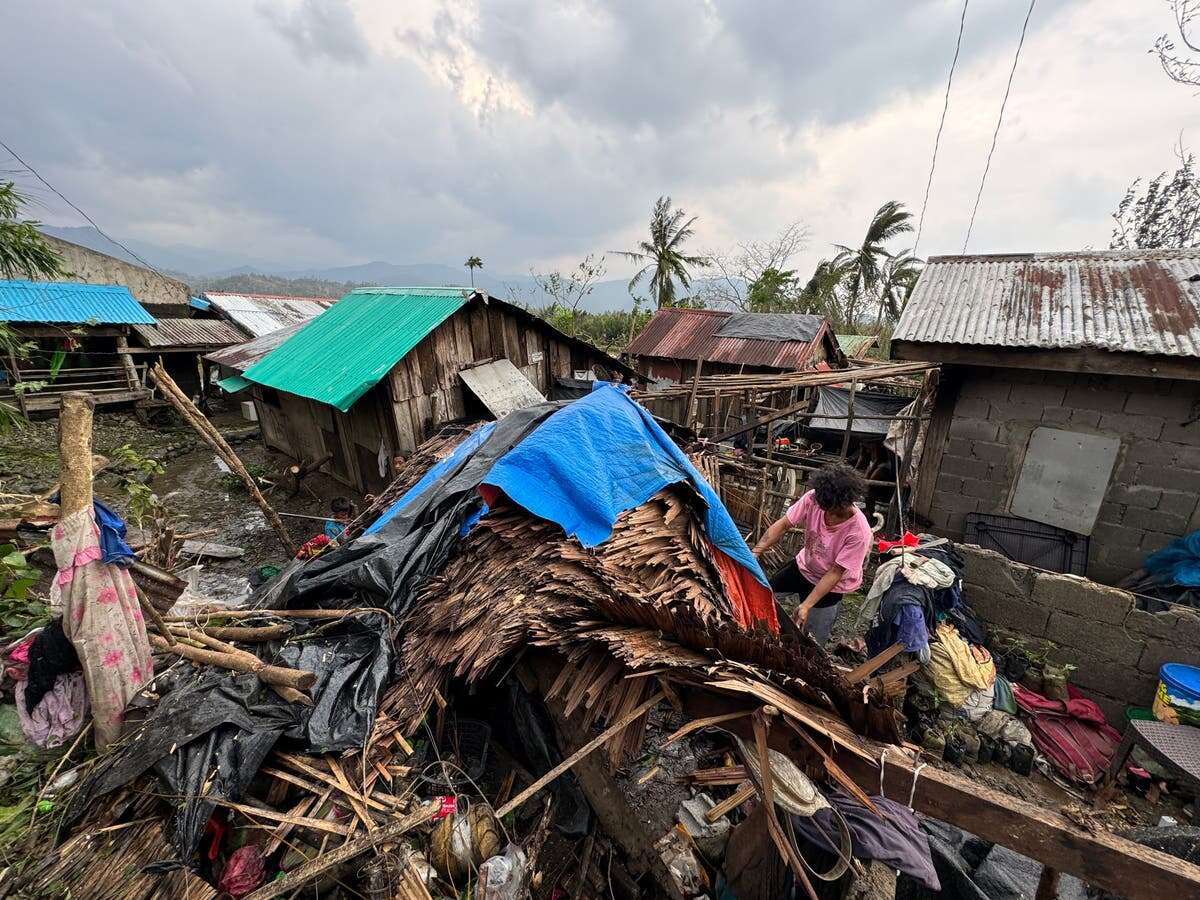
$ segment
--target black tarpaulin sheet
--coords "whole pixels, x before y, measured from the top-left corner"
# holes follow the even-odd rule
[[[766,313],[733,313],[723,324],[715,336],[721,338],[735,338],[781,342],[795,341],[808,343],[816,337],[825,321],[824,317],[808,314]]]
[[[854,411],[856,418],[851,427],[851,432],[856,435],[885,437],[892,417],[899,414],[901,410],[912,402],[911,398],[905,398],[877,392],[860,390],[855,392]],[[845,430],[849,408],[849,388],[818,387],[818,401],[814,416],[809,423],[809,428],[841,432]],[[864,421],[861,417],[874,417]]]

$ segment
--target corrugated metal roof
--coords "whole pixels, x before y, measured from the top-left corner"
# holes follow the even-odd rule
[[[155,320],[134,298],[126,287],[115,285],[97,285],[67,282],[36,282],[20,280],[0,281],[0,321],[42,323],[95,324],[99,325],[144,323],[153,324]]]
[[[1200,249],[1181,250],[1109,251],[983,256],[942,256],[929,259],[898,324],[892,340],[1015,348],[1096,348],[1120,352],[1200,357]]]
[[[283,327],[307,321],[320,315],[334,303],[336,298],[328,297],[307,297],[283,295],[247,294],[220,292],[205,292],[202,296],[214,307],[253,337],[262,336]]]
[[[145,347],[178,347],[182,346],[203,348],[224,347],[240,343],[244,340],[242,334],[229,323],[213,319],[160,318],[152,325],[135,324],[132,329]]]
[[[875,345],[877,339],[877,335],[855,335],[837,334],[835,337],[839,347],[847,357],[857,357]]]
[[[327,403],[345,412],[428,334],[467,302],[470,292],[459,288],[373,288],[355,289],[305,326],[273,352],[243,372],[246,378],[275,389]]]
[[[208,354],[204,357],[209,361],[233,369],[238,372],[243,372],[283,344],[288,339],[308,323],[302,322],[273,331],[269,333]]]
[[[717,333],[732,314],[726,311],[670,308],[658,310],[626,350],[632,356],[695,360],[791,370],[803,368],[816,345],[827,329],[822,325],[813,341],[781,341],[718,337]]]

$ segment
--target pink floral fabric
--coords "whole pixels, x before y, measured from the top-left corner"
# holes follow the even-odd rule
[[[55,582],[60,586],[64,632],[75,647],[82,665],[93,714],[97,748],[103,749],[120,735],[127,701],[154,675],[150,648],[135,588],[129,573],[119,566],[105,564],[100,561],[99,534],[90,506],[63,519],[52,533],[52,545],[59,571]]]

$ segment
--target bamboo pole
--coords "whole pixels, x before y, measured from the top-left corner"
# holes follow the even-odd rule
[[[155,383],[180,414],[218,454],[235,474],[242,480],[254,501],[261,509],[279,538],[290,558],[295,556],[296,548],[289,533],[279,516],[266,500],[248,471],[229,445],[212,424],[183,393],[159,363],[149,372]]]
[[[244,651],[232,653],[196,647],[180,642],[173,646],[167,643],[165,638],[157,634],[149,634],[150,641],[157,649],[174,653],[188,660],[240,672],[254,674],[264,683],[297,690],[305,690],[317,683],[315,673],[269,665]]]
[[[60,416],[61,497],[60,502],[60,517],[64,518],[82,509],[91,507],[93,494],[93,459],[91,451],[91,442],[94,400],[90,395],[80,392],[70,392],[63,395]]]

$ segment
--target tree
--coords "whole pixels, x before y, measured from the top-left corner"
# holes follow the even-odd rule
[[[880,284],[881,316],[885,314],[892,323],[897,322],[901,312],[915,286],[921,270],[922,261],[913,255],[911,250],[906,249],[887,257],[881,268]]]
[[[691,275],[687,267],[704,267],[709,263],[705,257],[688,255],[683,252],[683,244],[694,235],[692,227],[698,217],[687,218],[683,209],[672,209],[670,196],[660,196],[654,205],[649,225],[650,236],[648,241],[640,241],[634,251],[612,251],[642,266],[629,282],[630,293],[649,275],[649,290],[659,309],[675,305],[676,281],[686,290],[691,287]]]
[[[751,311],[749,295],[750,287],[771,269],[777,272],[788,271],[794,256],[806,246],[809,232],[806,226],[797,221],[790,224],[770,239],[737,244],[732,250],[725,252],[712,252],[707,255],[709,266],[716,273],[704,285],[702,294],[707,304]]]
[[[1168,34],[1163,34],[1156,40],[1152,53],[1156,54],[1167,76],[1178,83],[1200,87],[1200,60],[1190,59],[1177,55],[1177,47]],[[1176,29],[1186,50],[1200,55],[1200,46],[1193,42],[1189,33],[1192,26],[1200,15],[1200,0],[1168,0],[1176,21]]]
[[[836,328],[844,322],[842,291],[845,273],[841,266],[833,260],[826,259],[819,261],[808,281],[800,291],[797,300],[797,312],[823,315],[829,317]]]
[[[835,245],[839,251],[833,262],[845,271],[847,293],[846,324],[854,326],[861,311],[860,306],[864,294],[874,297],[881,282],[883,261],[890,256],[884,244],[900,235],[913,231],[912,216],[899,201],[887,201],[874,214],[861,244],[857,247]]]
[[[551,304],[541,314],[558,329],[570,335],[576,335],[576,320],[580,313],[580,304],[593,290],[596,282],[602,278],[606,270],[606,263],[604,255],[595,260],[589,253],[574,270],[564,273],[557,270],[549,273],[540,273],[531,269],[530,274],[541,291],[551,298]]]
[[[1194,166],[1194,157],[1180,145],[1176,151],[1180,166],[1169,179],[1165,171],[1149,181],[1139,191],[1140,178],[1132,183],[1112,216],[1115,222],[1110,243],[1112,249],[1141,249],[1200,246],[1200,186]]]
[[[52,279],[66,275],[61,257],[37,230],[40,222],[22,218],[22,210],[28,201],[12,181],[0,182],[0,275],[5,279]],[[31,344],[22,340],[2,320],[4,311],[0,308],[0,354],[5,358],[26,359],[33,348]],[[24,424],[24,419],[12,405],[0,401],[0,435]],[[17,386],[18,390],[34,387],[33,382]]]
[[[483,262],[481,258],[473,255],[469,257],[464,264],[469,270],[471,278],[471,285],[474,290],[474,269],[483,267]]]
[[[789,313],[796,312],[798,288],[796,275],[793,270],[781,270],[774,268],[767,268],[748,287],[744,309],[750,312],[761,313]]]

